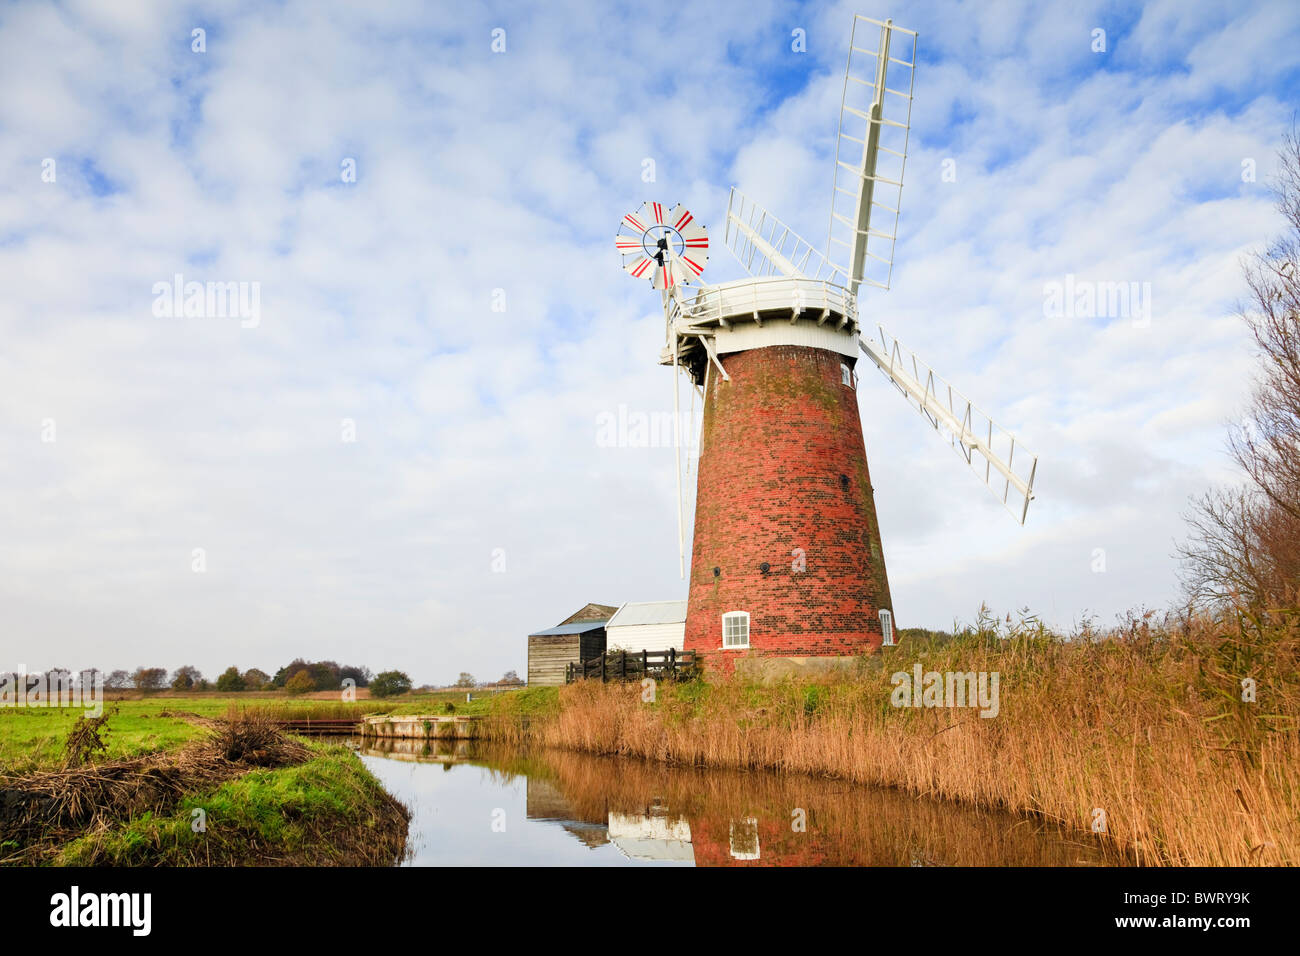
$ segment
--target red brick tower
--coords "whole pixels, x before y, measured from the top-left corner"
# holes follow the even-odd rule
[[[883,643],[881,610],[892,608],[857,402],[855,360],[836,349],[794,344],[772,344],[719,356],[729,380],[710,375],[702,423],[685,648],[700,653],[710,665],[730,672],[737,654],[794,657],[845,657],[863,654]],[[803,338],[787,319],[768,327],[772,341]],[[732,620],[724,643],[724,614]]]

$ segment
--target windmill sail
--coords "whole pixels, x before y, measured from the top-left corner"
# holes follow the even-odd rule
[[[855,294],[862,283],[888,289],[890,285],[910,124],[916,56],[917,33],[883,22],[855,15],[851,39],[838,129],[830,224],[826,257],[836,269],[849,277],[849,290]]]
[[[751,276],[757,277],[781,275],[802,277],[847,286],[847,275],[831,265],[823,254],[782,222],[733,186],[730,193],[726,221],[725,242],[728,248]]]
[[[1029,503],[1032,499],[1037,457],[1017,441],[1014,435],[998,426],[985,414],[882,328],[878,327],[877,339],[860,338],[862,351],[951,445],[1018,521],[1024,523]]]

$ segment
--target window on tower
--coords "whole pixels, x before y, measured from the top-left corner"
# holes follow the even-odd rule
[[[845,363],[841,363],[841,371],[842,385],[853,387],[853,373],[849,366]]]
[[[879,619],[881,624],[882,636],[882,643],[887,646],[893,646],[895,643],[891,611],[887,609],[881,609],[879,612]]]
[[[743,648],[749,646],[749,620],[750,616],[748,612],[738,611],[723,614],[722,618],[723,638],[723,648]]]

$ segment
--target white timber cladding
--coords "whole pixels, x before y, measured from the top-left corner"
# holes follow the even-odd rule
[[[667,601],[663,602],[630,602],[622,606],[606,625],[607,647],[612,650],[626,650],[630,652],[651,651],[683,650],[687,601]]]
[[[856,359],[859,347],[857,334],[838,330],[828,325],[819,326],[814,317],[794,322],[784,321],[765,321],[761,326],[751,321],[733,325],[729,328],[717,330],[715,340],[718,353],[724,354],[771,346],[788,345],[814,347],[827,350]]]

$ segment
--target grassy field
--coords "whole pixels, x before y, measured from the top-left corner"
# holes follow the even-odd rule
[[[83,710],[79,708],[0,708],[0,772],[18,774],[57,767],[63,763],[65,739]],[[104,739],[109,748],[104,759],[122,759],[176,748],[197,739],[202,733],[201,728],[181,718],[160,716],[169,706],[154,701],[126,701],[118,705],[121,710],[110,718]],[[106,706],[106,712],[112,712],[112,704]]]
[[[466,704],[464,692],[442,692],[405,696],[391,700],[365,699],[350,703],[339,701],[337,693],[328,699],[294,697],[261,693],[188,693],[161,692],[153,694],[130,693],[105,702],[105,711],[112,713],[104,737],[109,749],[104,759],[128,758],[172,749],[198,739],[203,731],[184,715],[193,714],[209,718],[223,717],[232,710],[263,710],[282,719],[320,719],[349,717],[378,713],[408,714],[431,713],[484,714],[490,707],[492,694],[483,694]],[[60,766],[63,759],[63,744],[82,708],[0,708],[0,772],[21,773]]]

